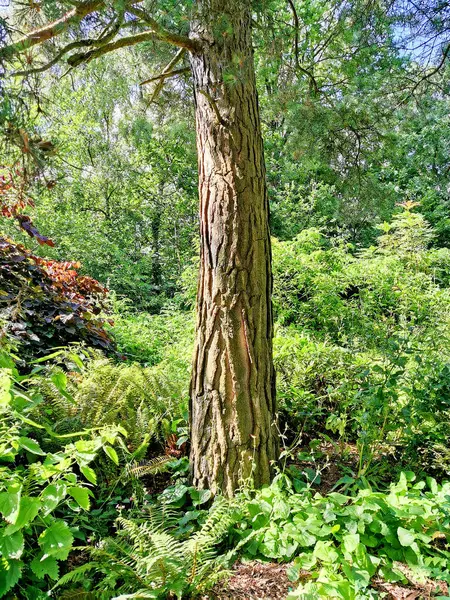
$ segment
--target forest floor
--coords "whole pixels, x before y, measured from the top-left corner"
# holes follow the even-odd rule
[[[287,575],[287,568],[291,565],[270,562],[252,561],[237,561],[233,566],[230,578],[217,584],[202,600],[282,600],[299,585],[290,581]],[[319,447],[319,458],[315,460],[313,465],[308,461],[295,461],[291,464],[300,469],[314,466],[320,474],[320,483],[313,486],[320,494],[325,495],[331,491],[344,474],[356,470],[358,461],[356,446],[346,444],[338,449],[335,444],[324,442]],[[373,588],[377,590],[383,600],[425,600],[437,597],[450,597],[450,589],[446,583],[430,580],[420,583],[414,580],[406,565],[397,565],[409,581],[408,585],[389,583],[379,579],[373,580]],[[170,483],[170,476],[167,472],[145,478],[147,489],[153,494],[161,493]],[[309,574],[305,572],[300,575],[302,581],[307,581]],[[306,453],[308,447],[298,449]]]
[[[292,583],[287,577],[287,568],[291,565],[268,562],[252,561],[238,562],[233,566],[231,577],[224,583],[218,584],[203,600],[283,600],[289,593],[297,587],[298,583]],[[415,581],[405,565],[397,565],[409,582],[407,585],[386,582],[381,579],[374,579],[373,586],[384,600],[426,600],[435,597],[450,597],[450,590],[448,585],[444,582],[428,580],[420,583]],[[317,461],[315,466],[320,473],[320,483],[315,486],[318,492],[325,495],[331,491],[343,475],[343,467],[347,467],[352,471],[357,465],[357,454],[356,447],[347,444],[344,450],[345,457],[343,461],[342,450],[338,452],[335,446],[324,442],[320,447],[322,457]],[[303,468],[312,465],[305,461],[294,463],[297,468]],[[307,581],[309,573],[305,572],[301,575],[301,580]]]
[[[290,582],[285,571],[289,565],[252,561],[243,563],[238,561],[233,567],[233,574],[224,586],[216,586],[204,600],[281,600],[287,597],[289,591],[295,589],[297,584]],[[446,583],[428,581],[420,584],[411,581],[410,585],[403,585],[384,582],[380,579],[375,579],[373,587],[383,595],[384,600],[426,600],[437,596],[448,597],[449,589]],[[408,578],[407,567],[403,566],[404,574]],[[306,580],[308,574],[305,571],[304,576]]]

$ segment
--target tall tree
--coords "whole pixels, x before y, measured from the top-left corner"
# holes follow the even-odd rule
[[[64,11],[64,3],[57,3],[61,16],[11,43],[0,51],[0,57],[12,61],[24,52],[29,63],[31,47],[44,43],[51,56],[44,64],[27,68],[19,74],[40,73],[65,58],[70,68],[120,48],[153,40],[166,42],[181,48],[157,79],[161,82],[181,71],[175,68],[187,49],[195,94],[199,177],[201,253],[199,281],[197,334],[191,387],[192,473],[194,485],[231,494],[242,481],[251,476],[257,486],[269,482],[278,447],[275,423],[275,391],[272,355],[271,260],[267,194],[259,112],[255,80],[251,34],[251,0],[198,0],[190,20],[190,35],[185,35],[165,27],[135,1],[111,5],[101,0],[90,0],[82,3],[70,2],[71,9]],[[65,37],[66,45],[55,47],[55,41]],[[55,15],[55,4],[51,3],[49,14]],[[176,26],[175,14],[173,19],[165,18]]]

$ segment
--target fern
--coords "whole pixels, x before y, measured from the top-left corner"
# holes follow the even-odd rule
[[[117,535],[104,540],[98,545],[89,549],[94,561],[88,565],[94,565],[97,575],[104,574],[97,587],[103,594],[110,593],[108,597],[116,600],[128,598],[162,598],[173,597],[179,598],[200,594],[211,588],[216,582],[228,575],[218,551],[227,533],[240,517],[234,503],[223,498],[217,498],[200,530],[186,539],[180,539],[174,536],[179,517],[164,506],[149,506],[142,518],[135,520],[119,517],[116,522],[117,526]],[[69,573],[58,582],[58,587],[77,580],[83,574],[79,567],[71,578]],[[90,567],[83,565],[87,572]]]
[[[67,390],[57,388],[51,377],[40,378],[33,383],[45,399],[37,410],[46,419],[46,410],[51,406],[54,429],[61,433],[68,433],[87,427],[97,427],[119,423],[127,429],[128,435],[127,442],[129,451],[134,452],[146,440],[147,445],[152,437],[160,441],[164,438],[166,423],[181,417],[180,399],[185,395],[187,387],[186,378],[169,377],[162,364],[145,368],[137,364],[125,365],[118,365],[108,359],[94,355],[81,373],[72,372],[67,378]],[[65,373],[60,366],[49,366],[48,375]],[[139,456],[145,455],[146,447],[141,449]]]
[[[150,460],[142,461],[138,464],[134,463],[127,466],[127,472],[128,476],[138,478],[159,473],[166,472],[169,468],[171,464],[175,462],[175,458],[165,455],[163,455]]]
[[[56,585],[61,587],[70,583],[80,583],[85,579],[86,573],[98,567],[98,563],[94,562],[88,562],[70,571],[60,578]]]
[[[91,592],[86,591],[81,589],[77,590],[72,590],[64,592],[63,594],[59,596],[59,600],[99,600],[99,596]]]

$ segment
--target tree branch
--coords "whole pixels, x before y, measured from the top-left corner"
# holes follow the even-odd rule
[[[152,27],[154,33],[154,37],[161,41],[165,41],[171,44],[188,50],[192,52],[198,52],[201,48],[198,43],[186,36],[177,34],[164,28],[152,17],[144,10],[137,7],[131,7],[128,12],[140,18]]]
[[[118,17],[111,27],[105,29],[98,39],[90,39],[79,40],[71,43],[62,48],[52,60],[42,66],[12,73],[14,77],[31,75],[43,72],[55,65],[64,55],[74,49],[84,47],[99,47],[105,44],[114,38],[115,36],[120,30],[123,18],[123,11]]]
[[[216,102],[209,93],[205,90],[199,90],[198,93],[203,95],[207,100],[209,103],[215,114],[219,124],[224,125],[226,124],[220,113],[219,109]]]
[[[163,80],[171,77],[189,72],[191,71],[190,67],[184,67],[182,68],[176,69],[166,73],[163,72],[158,75],[148,79],[140,83],[141,86],[155,81],[163,79]]]
[[[141,83],[140,85],[151,82],[152,81],[159,80],[158,84],[157,84],[150,100],[150,103],[154,102],[157,97],[161,91],[164,85],[165,79],[167,78],[186,71],[190,69],[179,69],[176,71],[174,71],[174,66],[180,61],[184,54],[185,50],[183,47],[177,53],[174,58],[170,61],[159,75],[155,77]]]
[[[426,80],[437,74],[444,65],[446,60],[450,53],[450,45],[449,43],[445,49],[444,48],[443,54],[441,60],[437,66],[431,71],[426,74],[416,83],[411,91],[411,95],[415,91],[420,84]]]
[[[71,26],[80,22],[84,17],[100,8],[103,4],[103,0],[90,0],[90,1],[80,4],[75,7],[56,20],[48,24],[41,28],[33,30],[15,42],[7,46],[0,50],[0,58],[9,58],[45,41],[49,40],[64,32]]]
[[[75,54],[69,58],[68,63],[73,66],[119,48],[151,39],[157,39],[191,51],[199,51],[199,44],[188,37],[171,32],[162,27],[155,19],[137,7],[134,6],[126,10],[150,25],[152,29],[133,36],[125,37],[86,53]],[[74,25],[79,23],[83,18],[104,6],[104,0],[89,0],[76,6],[58,19],[38,29],[33,30],[15,42],[0,49],[0,58],[10,58],[34,46],[49,40],[65,32]],[[112,38],[118,30],[113,26],[111,31],[98,41],[102,44]],[[60,53],[59,58],[75,47],[69,44]],[[45,70],[56,63],[51,61],[41,70]],[[41,72],[39,67],[35,72]]]
[[[293,14],[293,24],[295,31],[294,45],[295,57],[295,64],[297,68],[299,65],[299,20],[298,16],[293,0],[288,0],[288,2]]]
[[[94,40],[81,40],[73,42],[62,48],[52,60],[42,66],[20,71],[15,72],[12,74],[14,77],[31,75],[41,73],[49,69],[57,63],[63,56],[69,52],[74,49],[93,45]]]
[[[155,38],[155,32],[152,30],[146,30],[146,31],[130,36],[123,37],[118,39],[113,42],[104,45],[84,53],[77,53],[72,55],[68,58],[67,62],[71,67],[75,67],[81,64],[104,55],[108,53],[121,48],[131,46],[143,42],[148,41]]]

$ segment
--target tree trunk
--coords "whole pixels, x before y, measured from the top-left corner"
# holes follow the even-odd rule
[[[152,283],[158,292],[160,292],[162,287],[162,272],[160,256],[160,234],[162,215],[162,210],[158,206],[156,212],[153,214],[151,223],[152,239]]]
[[[249,0],[199,0],[190,36],[202,44],[203,50],[190,56],[196,100],[196,118],[199,172],[201,255],[197,305],[197,330],[191,390],[191,459],[193,485],[229,495],[245,480],[251,476],[256,487],[269,482],[278,452],[278,438],[275,425],[275,387],[272,353],[273,332],[271,298],[272,284],[270,239],[265,171],[251,41],[251,13]]]

